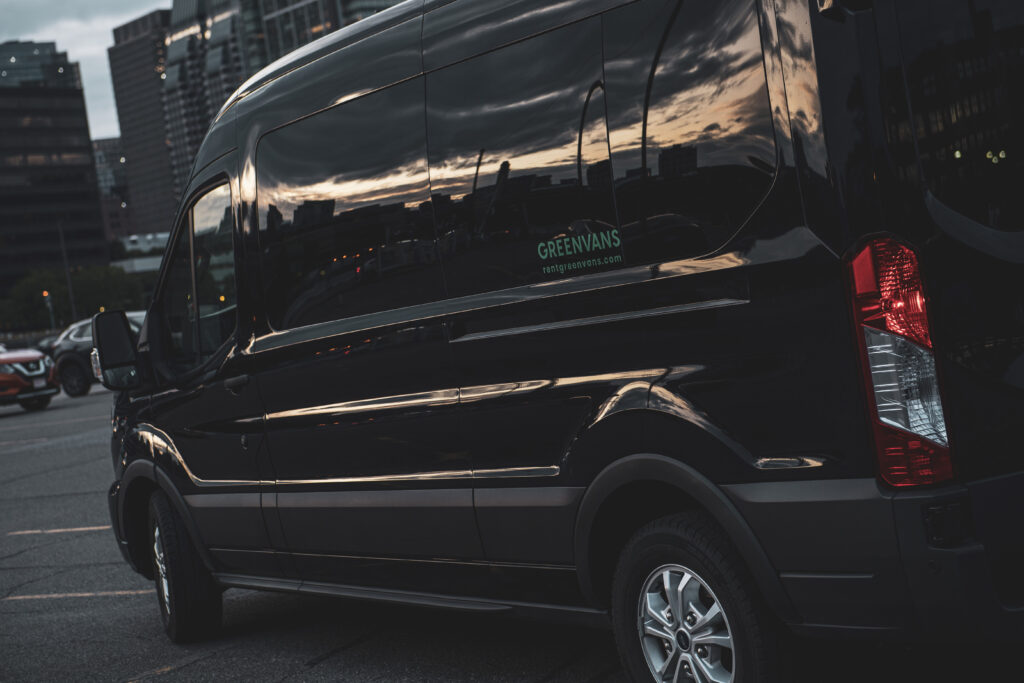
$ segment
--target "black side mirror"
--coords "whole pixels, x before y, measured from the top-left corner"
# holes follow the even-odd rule
[[[124,311],[112,311],[97,314],[93,320],[93,349],[91,357],[94,372],[103,385],[109,389],[116,390],[132,389],[140,385],[135,346],[135,336],[132,332]]]

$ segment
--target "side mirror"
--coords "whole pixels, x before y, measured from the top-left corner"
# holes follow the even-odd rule
[[[97,314],[93,319],[93,350],[91,356],[94,373],[107,389],[117,390],[131,389],[140,386],[140,380],[136,356],[134,337],[124,311],[112,311]]]

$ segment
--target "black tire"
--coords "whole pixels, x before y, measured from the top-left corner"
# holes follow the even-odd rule
[[[33,412],[45,409],[51,402],[51,396],[45,396],[24,400],[19,402],[21,407],[28,412]]]
[[[780,681],[780,629],[763,606],[747,570],[725,534],[708,515],[698,512],[685,512],[662,518],[642,527],[629,541],[620,555],[613,580],[612,617],[616,641],[625,668],[632,681],[650,683],[658,678],[647,661],[639,629],[641,592],[650,576],[667,566],[680,566],[690,570],[712,592],[722,611],[733,643],[732,650],[710,648],[732,673],[732,683],[766,683]],[[684,646],[697,657],[696,635],[691,644],[686,636],[681,636],[680,652]],[[673,643],[664,647],[665,651],[677,646]],[[692,680],[681,675],[680,680]],[[648,643],[660,641],[649,638]]]
[[[155,491],[149,501],[149,544],[161,617],[166,634],[173,642],[180,643],[197,641],[211,637],[219,631],[222,619],[222,591],[204,565],[180,517],[173,509],[163,491]],[[156,550],[159,544],[163,551],[163,572]],[[166,586],[161,577],[166,575]]]
[[[91,379],[85,370],[77,362],[69,361],[64,364],[60,369],[59,377],[63,391],[70,397],[79,397],[87,395],[91,388]]]

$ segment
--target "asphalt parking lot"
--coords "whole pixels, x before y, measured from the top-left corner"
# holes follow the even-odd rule
[[[109,529],[104,497],[112,476],[108,445],[110,394],[96,387],[85,399],[59,395],[45,412],[30,414],[15,406],[0,408],[0,681],[79,680],[219,680],[472,681],[616,683],[623,681],[610,632],[534,621],[321,598],[231,590],[226,594],[224,630],[218,640],[189,646],[174,646],[163,636],[151,583],[132,572],[119,555]],[[801,640],[792,644],[796,682],[807,683],[829,681],[929,681],[1021,680],[1018,653],[1000,644],[908,646],[861,643],[831,643]]]

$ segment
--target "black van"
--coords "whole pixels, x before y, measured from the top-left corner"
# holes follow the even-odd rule
[[[112,449],[116,477],[108,496],[114,531],[126,560],[156,583],[165,629],[175,642],[209,634],[220,621],[222,589],[246,587],[611,622],[628,672],[635,680],[762,681],[777,675],[780,625],[802,634],[1021,638],[1024,633],[1024,446],[1024,219],[1024,8],[1018,0],[411,0],[295,51],[246,82],[221,109],[203,144],[169,243],[152,308],[136,346],[122,314],[95,318],[96,367],[117,394]]]

